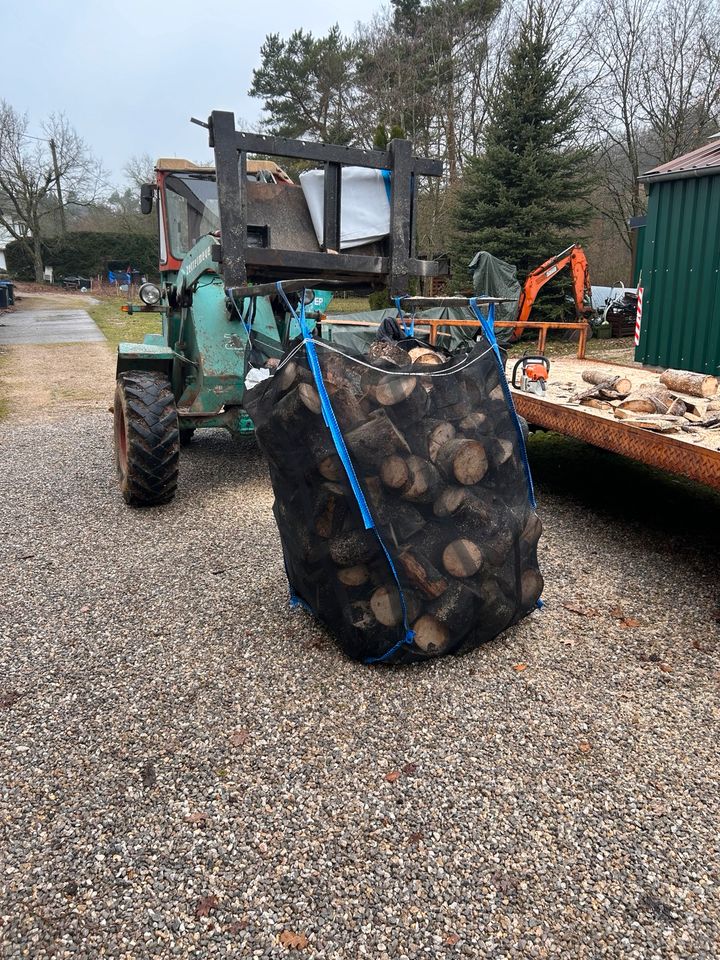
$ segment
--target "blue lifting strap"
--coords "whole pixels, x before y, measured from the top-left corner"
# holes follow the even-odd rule
[[[336,449],[345,469],[362,516],[365,528],[373,530],[385,555],[397,586],[401,603],[405,633],[404,638],[380,657],[366,659],[368,663],[377,662],[390,658],[402,645],[412,643],[414,638],[414,633],[409,627],[405,599],[395,566],[377,528],[356,474],[323,380],[315,342],[311,335],[305,319],[304,290],[301,296],[299,311],[295,311],[282,288],[282,282],[278,280],[276,287],[289,312],[298,322],[302,335],[308,361],[319,395],[324,420],[329,429]]]
[[[535,509],[536,505],[534,489],[525,442],[519,420],[505,374],[499,346],[494,333],[494,302],[489,305],[487,318],[483,316],[475,296],[469,300],[470,308],[480,324],[485,337],[492,348],[499,374],[500,381],[506,401],[513,420],[518,438],[520,452],[527,484],[529,504]]]
[[[518,438],[520,452],[527,484],[529,502],[532,507],[536,508],[536,502],[533,483],[523,434],[505,374],[499,347],[494,332],[494,323],[495,303],[489,305],[487,318],[483,317],[476,298],[471,298],[469,302],[471,310],[479,321],[484,334],[493,350],[504,395],[512,416]],[[545,605],[539,597],[535,605],[540,609]]]
[[[414,337],[415,315],[414,312],[411,317],[410,324],[406,324],[405,319],[405,315],[402,309],[401,302],[403,298],[399,296],[394,298],[394,300],[398,313],[398,318],[402,324],[404,333],[406,337]]]

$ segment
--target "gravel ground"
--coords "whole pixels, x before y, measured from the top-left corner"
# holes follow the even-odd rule
[[[251,441],[234,445],[222,433],[202,433],[184,455],[177,502],[155,511],[130,511],[119,501],[111,474],[110,417],[91,413],[67,421],[3,428],[0,443],[0,957],[296,957],[336,958],[507,957],[715,958],[720,954],[717,609],[717,503],[708,501],[699,525],[622,518],[590,497],[540,493],[547,534],[541,542],[547,606],[504,637],[463,658],[401,669],[371,668],[348,662],[306,614],[289,609],[265,469]],[[671,519],[684,495],[662,507]]]

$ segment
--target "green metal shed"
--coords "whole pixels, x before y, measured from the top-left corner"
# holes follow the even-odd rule
[[[643,298],[642,324],[639,344],[635,352],[635,359],[646,364],[690,370],[716,375],[720,372],[720,133],[706,145],[652,170],[640,177],[648,191],[648,209],[641,254]]]

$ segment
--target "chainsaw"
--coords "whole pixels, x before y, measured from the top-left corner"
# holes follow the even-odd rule
[[[547,388],[547,380],[549,375],[550,363],[547,357],[539,355],[537,356],[524,356],[515,363],[512,373],[511,382],[514,388],[522,391],[543,396]]]

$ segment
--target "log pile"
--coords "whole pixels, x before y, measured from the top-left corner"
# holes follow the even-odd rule
[[[631,379],[617,374],[616,370],[602,367],[593,367],[582,371],[582,381],[592,385],[576,392],[570,397],[569,402],[605,412],[647,430],[665,433],[683,432],[695,433],[703,429],[717,429],[720,424],[720,399],[714,399],[718,388],[718,378],[686,371],[668,370],[659,376],[658,380],[634,386]]]
[[[364,529],[359,507],[320,411],[319,396],[305,362],[298,354],[245,396],[248,410],[256,425],[256,436],[269,461],[276,499],[275,509],[290,583],[297,594],[337,635],[346,651],[357,660],[382,656],[404,638],[406,617],[415,641],[400,648],[397,658],[405,661],[470,648],[493,637],[533,609],[544,585],[537,566],[536,548],[543,527],[530,503],[516,424],[505,399],[494,358],[491,353],[464,367],[428,348],[374,350],[360,362],[319,347],[318,352],[327,391],[361,488],[402,586],[402,596],[376,531]]]

